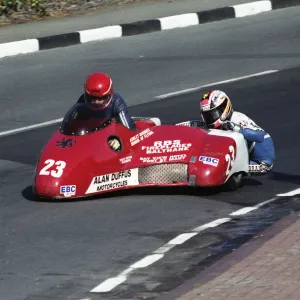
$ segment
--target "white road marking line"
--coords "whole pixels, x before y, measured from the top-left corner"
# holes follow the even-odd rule
[[[282,197],[289,196],[294,196],[298,194],[300,194],[300,188],[297,189],[286,193],[277,194],[276,196]]]
[[[115,288],[118,284],[119,285],[125,281],[126,281],[127,277],[125,276],[118,276],[116,277],[110,278],[106,280],[102,283],[94,288],[94,289],[90,291],[96,293],[101,293],[108,292]]]
[[[251,78],[270,74],[278,72],[278,70],[269,70],[258,73],[252,74],[239,77],[226,80],[213,83],[211,83],[193,88],[185,89],[186,90],[177,91],[161,95],[155,97],[155,99],[164,99],[169,97],[176,96],[193,92],[204,88],[213,86],[223,84],[229,83],[242,80]]]
[[[144,268],[152,264],[160,259],[165,255],[163,254],[152,254],[154,255],[149,255],[140,260],[129,267],[134,269],[137,268]]]
[[[0,132],[0,137],[14,134],[26,131],[51,125],[58,123],[59,123],[64,119],[62,118],[58,119],[57,119],[45,122],[32,125],[15,129],[10,130],[6,131]]]
[[[195,228],[195,229],[191,230],[194,231],[199,232],[205,230],[209,228],[212,228],[218,226],[222,224],[230,221],[232,219],[230,218],[221,218],[223,219],[218,219],[209,223],[205,224]]]
[[[166,244],[162,246],[153,252],[153,253],[158,254],[163,254],[167,252],[172,249],[172,248],[176,246],[175,244]]]
[[[194,233],[184,233],[179,235],[167,243],[169,244],[178,245],[183,244],[183,243],[197,234],[199,233],[196,232],[192,232]]]
[[[181,234],[171,240],[167,243],[152,252],[153,254],[147,256],[135,263],[115,277],[106,280],[89,292],[98,293],[102,293],[110,291],[120,284],[126,281],[129,274],[138,268],[144,268],[157,261],[164,257],[164,254],[176,246],[183,243],[191,238],[195,236],[199,233],[207,229],[219,226],[232,220],[234,218],[221,218],[202,225],[191,230],[193,232],[185,233]],[[244,215],[263,206],[280,199],[281,198],[275,197],[260,203],[252,207],[246,207],[238,210],[229,214],[231,216]],[[300,188],[284,194],[278,194],[280,197],[281,195],[288,196],[293,196],[300,193]]]
[[[275,198],[272,198],[266,201],[260,203],[254,206],[255,207],[259,208],[265,205],[275,201],[279,199],[277,197],[273,197]]]
[[[231,213],[230,216],[244,215],[254,210],[259,209],[256,207],[247,207],[243,208]]]
[[[120,273],[118,276],[126,276],[131,273],[134,269],[135,268],[130,267]]]

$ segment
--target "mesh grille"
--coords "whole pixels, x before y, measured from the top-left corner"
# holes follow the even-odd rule
[[[188,170],[187,172],[188,165],[180,163],[176,163],[172,164],[162,164],[139,168],[139,183],[147,183],[168,184],[186,182],[188,181]]]

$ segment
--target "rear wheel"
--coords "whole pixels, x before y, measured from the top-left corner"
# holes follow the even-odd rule
[[[243,178],[243,173],[235,173],[237,174],[233,174],[228,180],[225,185],[226,185],[226,188],[231,191],[235,191],[236,190],[242,186]]]

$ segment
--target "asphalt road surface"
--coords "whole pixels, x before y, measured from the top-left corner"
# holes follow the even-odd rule
[[[112,74],[118,90],[127,98],[131,115],[158,116],[165,124],[198,117],[198,101],[201,91],[156,101],[152,101],[155,96],[226,79],[269,70],[279,70],[279,72],[267,75],[215,86],[226,91],[231,96],[235,109],[245,112],[273,136],[276,148],[277,161],[273,172],[264,177],[247,179],[243,188],[233,193],[227,193],[220,190],[211,191],[185,189],[145,189],[123,193],[114,193],[102,198],[88,201],[43,203],[32,201],[30,189],[36,158],[43,145],[59,125],[55,125],[0,138],[0,299],[16,300],[97,299],[152,299],[174,288],[205,266],[208,256],[212,253],[220,254],[249,237],[262,227],[272,222],[292,209],[298,210],[297,200],[283,201],[252,213],[246,220],[239,220],[218,230],[208,232],[169,252],[165,259],[132,275],[127,282],[107,294],[92,294],[88,291],[108,278],[114,276],[182,232],[219,218],[227,217],[232,211],[270,199],[278,193],[298,189],[300,181],[298,167],[300,163],[298,132],[299,126],[300,38],[300,8],[292,8],[237,20],[231,20],[197,27],[138,36],[100,43],[89,44],[0,60],[0,97],[1,101],[0,128],[6,130],[20,127],[61,117],[76,100],[85,77],[92,71],[103,70]]]

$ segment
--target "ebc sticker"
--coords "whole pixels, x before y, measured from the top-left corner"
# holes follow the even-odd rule
[[[199,159],[199,161],[203,162],[205,164],[211,165],[215,167],[217,167],[219,162],[219,159],[211,157],[204,156],[200,156]]]
[[[60,189],[60,194],[62,194],[66,197],[68,197],[76,194],[76,185],[64,185],[66,186],[61,186]]]

